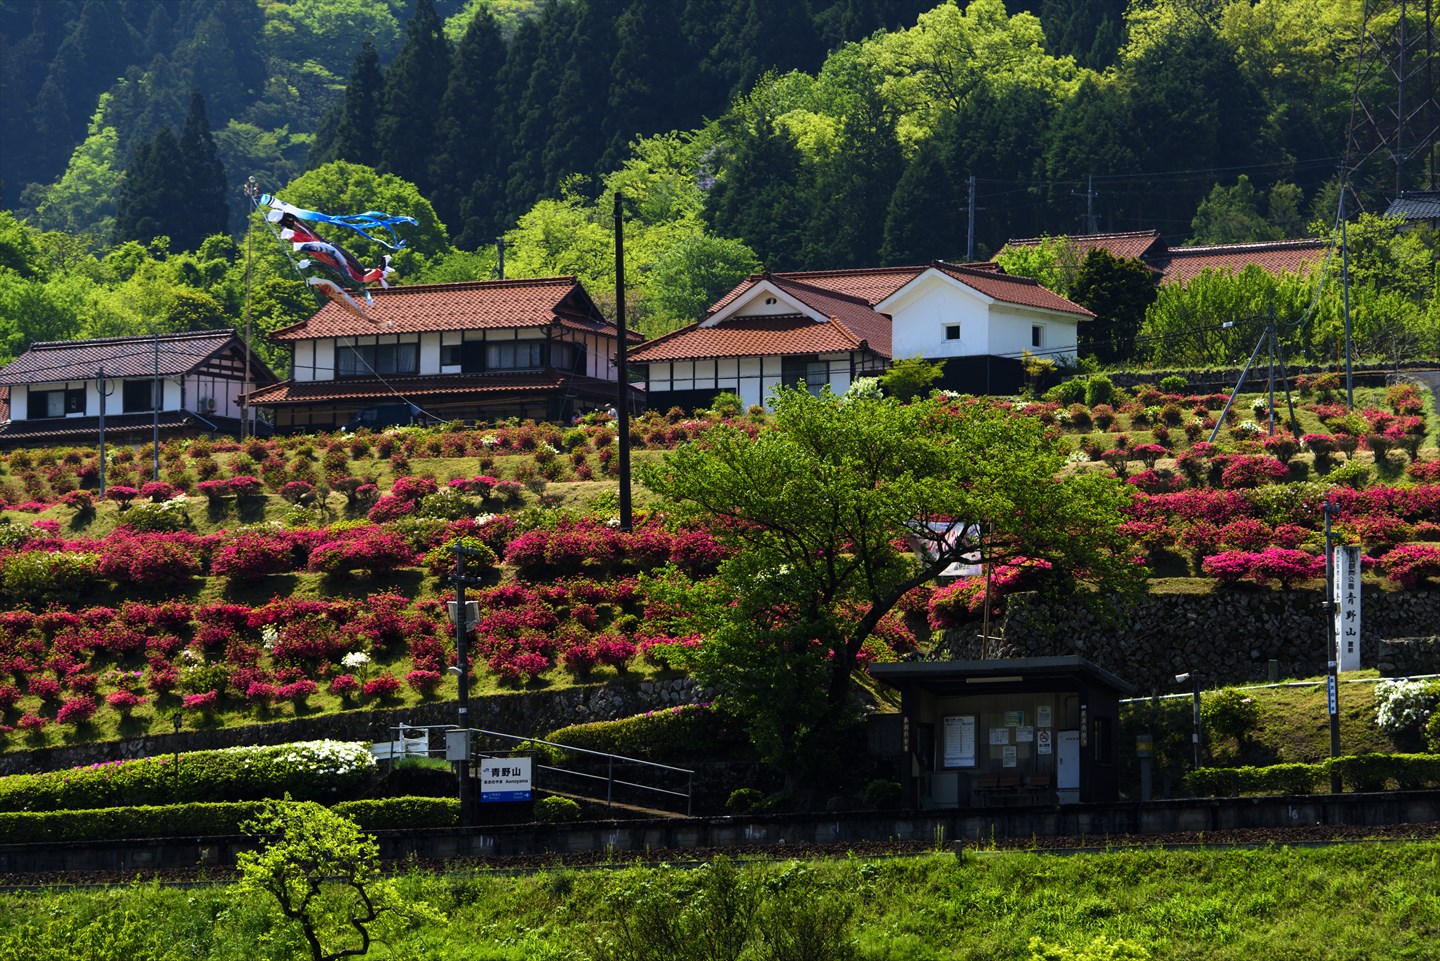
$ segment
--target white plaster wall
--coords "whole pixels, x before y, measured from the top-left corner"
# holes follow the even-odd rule
[[[336,342],[333,338],[314,341],[314,380],[335,380],[335,358]]]
[[[1063,356],[1066,352],[1073,357],[1077,343],[1077,322],[1058,315],[1030,310],[1014,305],[997,304],[992,308],[991,319],[993,354],[1018,358],[1026,350],[1041,352],[1050,357]],[[1044,326],[1043,343],[1040,348],[1032,348],[1032,326]]]
[[[28,419],[28,385],[16,385],[11,388],[10,403],[10,415],[12,419],[17,420]]]
[[[418,364],[418,374],[433,374],[441,372],[440,357],[441,336],[438,332],[421,334],[420,341]]]
[[[897,299],[892,307],[892,357],[896,360],[918,355],[929,358],[982,355],[993,352],[987,320],[988,305],[981,297],[938,279],[930,279],[916,283],[916,289]],[[945,326],[960,324],[961,336],[959,341],[945,341]]]

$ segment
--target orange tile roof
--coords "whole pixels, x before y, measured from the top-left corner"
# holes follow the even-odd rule
[[[574,276],[402,286],[370,291],[374,302],[365,308],[375,323],[366,323],[330,301],[306,321],[275,331],[270,340],[282,343],[325,337],[547,326],[554,324],[613,337],[617,332],[615,326],[606,320]],[[632,333],[631,340],[643,339]]]
[[[712,315],[720,311],[755,285],[765,280],[785,279],[827,290],[850,297],[858,298],[871,305],[880,302],[925,270],[925,267],[900,267],[754,274],[740,283],[712,306],[707,313]]]
[[[1033,279],[965,265],[935,262],[935,268],[987,296],[1002,302],[1079,315],[1086,319],[1095,317],[1093,312],[1065,298],[1043,286]]]
[[[1310,266],[1323,262],[1329,250],[1329,242],[1316,238],[1296,240],[1170,248],[1164,258],[1154,263],[1162,272],[1162,282],[1184,282],[1208,269],[1238,273],[1253,264],[1273,274],[1301,272]]]
[[[1144,259],[1158,250],[1163,252],[1165,248],[1157,229],[1139,231],[1119,232],[1011,239],[1006,242],[1005,247],[1037,246],[1047,240],[1063,240],[1069,245],[1088,254],[1092,249],[1101,248],[1120,259]]]
[[[433,375],[388,378],[384,381],[374,378],[360,378],[302,382],[290,380],[252,392],[247,399],[250,404],[261,406],[305,405],[328,402],[363,402],[376,400],[431,399],[462,395],[525,391],[556,391],[573,379],[577,390],[589,393],[598,388],[614,392],[617,383],[586,377],[578,377],[554,370],[497,374]]]
[[[630,354],[630,359],[638,363],[720,357],[811,354],[857,350],[861,340],[840,324],[832,322],[817,322],[803,315],[739,316],[710,327],[694,325],[663,335],[638,348]]]

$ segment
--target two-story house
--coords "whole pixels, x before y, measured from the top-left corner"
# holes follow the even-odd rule
[[[927,266],[760,274],[749,277],[711,307],[703,321],[646,342],[630,355],[637,365],[644,365],[648,401],[651,407],[703,407],[720,391],[736,392],[746,405],[763,404],[776,385],[793,386],[802,381],[813,393],[825,386],[842,393],[856,378],[881,374],[893,360],[916,356],[947,362],[938,387],[969,393],[1009,393],[1018,389],[1023,380],[1022,359],[1027,351],[1051,357],[1075,357],[1079,325],[1094,315],[1028,278],[1007,275],[993,263],[960,265],[937,261]]]
[[[251,394],[251,404],[272,410],[277,431],[369,426],[426,421],[499,419],[513,417],[568,421],[575,413],[615,404],[619,387],[614,362],[618,333],[574,276],[405,286],[375,290],[364,319],[330,302],[306,321],[274,332],[269,339],[291,349],[291,379]]]
[[[133,443],[147,441],[158,424],[161,437],[240,434],[244,412],[241,401],[246,389],[277,383],[278,378],[258,357],[251,355],[249,379],[245,375],[247,354],[243,340],[230,329],[125,337],[36,343],[0,371],[0,385],[9,390],[9,416],[0,427],[0,448],[68,444],[96,443],[103,412],[107,439]]]

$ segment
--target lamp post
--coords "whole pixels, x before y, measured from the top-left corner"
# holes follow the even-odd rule
[[[1202,736],[1201,701],[1200,682],[1197,672],[1188,672],[1175,675],[1175,679],[1177,683],[1191,682],[1193,695],[1193,731],[1192,736],[1194,769],[1199,770],[1202,766],[1201,752]]]

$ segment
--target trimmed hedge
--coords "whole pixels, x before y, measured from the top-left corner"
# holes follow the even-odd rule
[[[740,748],[748,743],[742,729],[712,704],[694,704],[659,710],[616,720],[591,722],[563,727],[552,732],[544,739],[570,746],[655,761],[723,753]]]
[[[60,811],[0,813],[0,837],[7,843],[23,843],[196,836],[227,836],[241,834],[240,825],[259,814],[264,802],[248,801],[228,803],[198,803]],[[342,802],[332,805],[335,812],[355,820],[364,831],[416,828],[451,827],[458,823],[459,801],[453,798],[403,797]]]
[[[353,796],[371,779],[376,764],[364,745],[335,741],[313,741],[269,746],[248,746],[180,754],[178,768],[172,755],[91,765],[86,767],[35,774],[20,774],[0,778],[0,811],[59,811],[178,803],[247,801],[290,796],[297,800],[334,801]]]
[[[1332,771],[1338,774],[1344,789],[1351,791],[1380,791],[1392,786],[1400,790],[1440,787],[1440,755],[1422,754],[1372,754],[1340,757],[1313,764],[1293,763],[1261,767],[1203,768],[1184,775],[1184,786],[1193,796],[1233,796],[1245,794],[1285,795],[1314,793],[1317,785],[1327,785]]]

